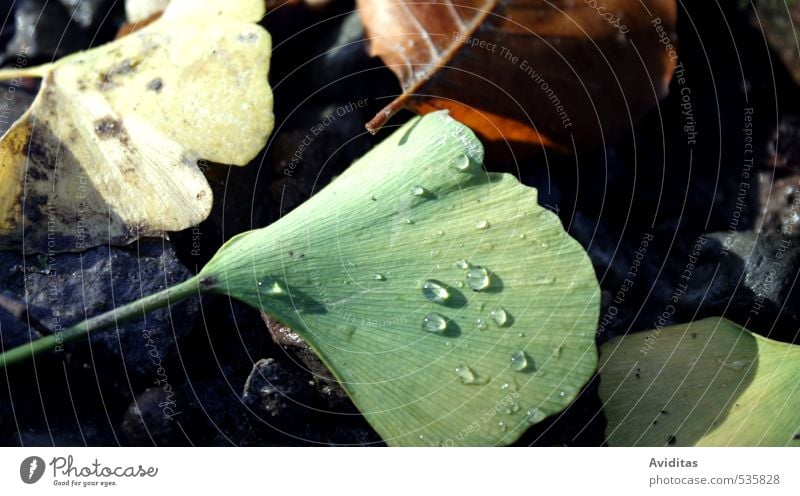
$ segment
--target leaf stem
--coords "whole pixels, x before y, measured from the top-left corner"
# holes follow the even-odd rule
[[[27,359],[44,352],[54,350],[58,347],[86,335],[91,331],[99,331],[134,319],[143,317],[146,313],[181,301],[200,294],[203,288],[202,279],[196,276],[161,291],[124,305],[83,321],[59,333],[55,333],[16,347],[0,354],[0,369]]]
[[[20,78],[44,78],[52,69],[52,64],[45,64],[40,66],[28,67],[9,67],[0,69],[0,81],[8,81]]]

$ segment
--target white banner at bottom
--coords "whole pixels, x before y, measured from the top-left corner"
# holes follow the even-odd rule
[[[113,448],[0,448],[0,482],[3,495],[75,494],[140,495],[146,490],[162,496],[173,491],[197,491],[204,494],[243,492],[240,494],[310,494],[314,491],[324,495],[395,494],[569,494],[582,490],[621,494],[800,494],[800,450],[785,448],[726,449],[722,448],[441,448]]]

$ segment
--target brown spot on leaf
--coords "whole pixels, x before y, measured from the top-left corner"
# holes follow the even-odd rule
[[[132,61],[127,58],[114,65],[108,70],[100,75],[100,80],[97,88],[101,91],[106,91],[114,88],[117,84],[119,76],[122,76],[130,74],[134,72],[139,63],[138,61]]]
[[[256,42],[258,38],[258,35],[254,32],[250,32],[248,33],[241,33],[237,36],[237,40],[243,43],[246,43],[251,44]]]
[[[55,170],[58,159],[58,153],[60,146],[60,142],[44,124],[39,124],[31,133],[31,139],[23,146],[23,152],[29,159],[30,167],[37,166],[44,170]]]
[[[153,91],[157,92],[156,93],[160,92],[163,87],[163,82],[161,78],[154,78],[154,79],[150,81],[147,85],[147,89]]]
[[[98,137],[102,139],[109,139],[113,138],[117,139],[124,144],[128,144],[129,140],[126,130],[121,120],[109,117],[105,117],[95,121],[95,131]]]
[[[48,209],[49,202],[45,195],[29,193],[22,198],[22,207],[24,216],[27,221],[31,223],[40,223],[46,215],[49,216]]]
[[[40,168],[35,166],[29,166],[26,170],[26,174],[28,178],[35,181],[39,181],[46,180],[48,177],[46,173]]]

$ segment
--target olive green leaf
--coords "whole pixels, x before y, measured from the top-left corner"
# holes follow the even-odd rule
[[[800,347],[767,339],[723,318],[715,317],[694,322],[630,335],[610,341],[601,347],[600,392],[608,422],[607,431],[608,444],[615,446],[800,446]]]
[[[306,339],[339,380],[370,423],[388,443],[396,445],[489,445],[513,443],[527,427],[567,407],[596,369],[595,328],[599,312],[599,287],[591,264],[582,247],[565,232],[557,216],[536,204],[536,190],[523,186],[512,175],[488,173],[482,169],[483,148],[472,132],[442,111],[411,121],[350,167],[340,178],[283,219],[267,228],[240,235],[226,244],[200,274],[218,292],[231,295],[283,321]]]

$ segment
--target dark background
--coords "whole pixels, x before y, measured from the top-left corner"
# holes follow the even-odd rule
[[[589,251],[603,289],[604,314],[621,285],[645,234],[654,236],[637,280],[615,318],[597,336],[599,345],[614,336],[652,328],[676,287],[698,236],[706,240],[688,288],[667,325],[720,314],[774,339],[796,343],[800,321],[795,281],[800,267],[800,219],[789,207],[800,184],[800,116],[792,63],[786,66],[766,35],[780,36],[787,20],[732,2],[679,2],[679,49],[698,127],[697,144],[688,145],[682,126],[679,86],[673,81],[670,95],[631,132],[603,150],[582,151],[580,157],[536,156],[522,164],[500,163],[490,167],[516,173],[522,182],[540,189],[540,203],[557,212],[572,235]],[[383,444],[340,389],[332,383],[307,347],[275,322],[266,323],[256,311],[223,297],[209,297],[148,315],[146,319],[68,346],[64,353],[42,357],[0,373],[0,445],[250,445]],[[52,266],[40,257],[0,252],[0,290],[8,297],[27,300],[31,314],[50,327],[57,309],[64,325],[111,308],[111,294],[119,305],[189,277],[233,234],[267,225],[307,199],[385,135],[369,136],[362,127],[400,88],[392,73],[365,52],[363,29],[351,2],[339,1],[322,7],[286,6],[270,12],[262,22],[272,36],[274,48],[270,78],[275,98],[276,127],[264,152],[244,169],[213,165],[206,170],[217,200],[211,217],[197,228],[171,234],[170,240],[142,240],[127,247],[99,247],[80,254],[60,254]],[[30,46],[29,64],[42,63],[113,39],[125,16],[122,1],[30,1],[0,2],[2,62],[13,65],[19,46]],[[605,424],[595,378],[570,409],[531,428],[518,445],[603,445]],[[367,105],[339,119],[318,136],[291,178],[282,173],[307,130],[336,108],[364,98]],[[744,108],[753,108],[755,162],[746,195],[741,195]],[[0,336],[5,349],[39,334],[0,309]],[[766,275],[781,239],[791,243],[774,281]],[[724,246],[735,212],[741,213],[732,246]],[[14,100],[19,115],[36,92],[32,82],[27,95]],[[756,317],[751,311],[757,294],[765,295],[764,307]],[[165,369],[157,375],[153,353]],[[394,125],[411,116],[407,113],[394,117]],[[164,417],[165,407],[173,408],[173,418]],[[58,298],[48,296],[54,284]],[[167,381],[173,393],[163,391]]]

